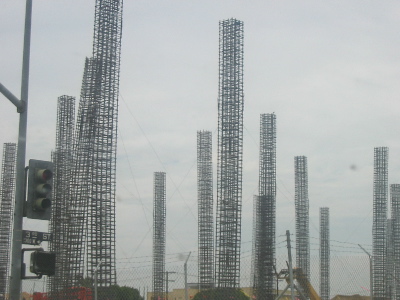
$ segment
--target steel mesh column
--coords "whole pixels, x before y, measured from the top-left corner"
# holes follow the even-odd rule
[[[387,216],[388,170],[388,147],[376,147],[374,150],[374,177],[373,200],[373,227],[372,231],[373,241],[373,292],[375,300],[382,300],[386,297],[385,286],[385,279],[386,273],[385,269],[386,247],[386,232]]]
[[[116,284],[115,253],[115,200],[117,129],[119,78],[122,23],[122,0],[97,0],[95,7],[94,38],[93,45],[93,58],[87,59],[86,63],[77,123],[74,171],[75,176],[71,184],[72,196],[68,217],[72,228],[68,234],[70,264],[68,272],[69,286],[75,286],[84,276],[93,277],[94,270],[99,266],[97,273],[100,299],[114,296],[106,293],[105,287]]]
[[[386,247],[385,270],[386,275],[385,278],[385,283],[386,299],[394,299],[395,287],[395,280],[394,273],[395,269],[394,262],[394,246],[393,233],[394,235],[393,228],[393,219],[387,219],[386,238]]]
[[[330,244],[329,211],[329,207],[321,207],[320,210],[320,294],[321,300],[330,300]]]
[[[212,162],[212,135],[210,131],[197,131],[197,177],[198,199],[198,267],[199,289],[201,290],[213,287],[214,285],[214,240],[213,203],[213,185]]]
[[[73,161],[72,157],[73,153],[73,149],[75,118],[75,97],[63,95],[58,98],[57,109],[56,136],[56,145],[55,150],[52,154],[54,165],[53,194],[52,211],[52,216],[49,225],[49,230],[53,235],[53,239],[49,244],[49,250],[56,252],[56,270],[55,275],[48,278],[48,288],[51,299],[60,299],[56,292],[66,288],[65,273],[69,264],[67,253],[67,232],[69,229],[67,219],[67,211],[69,204],[69,200]]]
[[[14,208],[15,190],[15,183],[16,153],[17,147],[15,143],[5,143],[3,146],[3,153],[1,177],[0,204],[0,279],[0,298],[5,300],[5,296],[8,290],[9,280],[9,271],[10,267],[9,263],[11,248],[12,225]]]
[[[400,300],[400,184],[390,184],[391,209],[392,227],[393,249],[393,266],[394,268],[393,273],[394,287],[392,295],[392,299]]]
[[[217,204],[216,227],[216,254],[215,279],[218,287],[239,287],[240,273],[241,218],[242,204],[242,170],[243,148],[243,109],[244,105],[243,84],[243,22],[235,19],[228,19],[219,22],[219,82],[218,105],[218,156],[217,179]]]
[[[257,202],[255,218],[256,218],[255,243],[254,274],[253,293],[257,299],[275,299],[274,288],[275,241],[276,199],[276,118],[275,114],[262,114],[260,118],[260,150],[259,183],[259,196],[255,198]]]
[[[154,172],[154,199],[153,222],[153,299],[157,300],[165,297],[165,248],[166,226],[166,174],[163,172]]]
[[[308,186],[307,156],[295,156],[295,208],[296,230],[296,261],[297,267],[302,269],[303,273],[309,281],[310,277],[310,262],[309,239],[309,209]]]

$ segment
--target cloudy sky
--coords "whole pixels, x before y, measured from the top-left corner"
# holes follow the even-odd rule
[[[243,212],[242,230],[243,252],[251,249],[252,199],[257,192],[258,170],[259,123],[260,114],[276,112],[277,121],[277,235],[282,236],[288,228],[294,233],[294,155],[308,156],[310,213],[310,237],[319,237],[319,207],[329,206],[331,216],[331,238],[340,241],[370,245],[372,228],[373,160],[374,147],[389,146],[389,183],[400,183],[400,99],[400,1],[341,0],[337,1],[229,1],[125,0],[124,7],[120,87],[117,175],[117,251],[118,259],[150,255],[152,242],[153,171],[167,171],[167,253],[185,253],[197,251],[196,130],[213,131],[213,149],[216,150],[217,126],[218,58],[218,21],[232,17],[244,21],[244,82],[245,100],[244,123]],[[85,56],[91,56],[92,47],[94,0],[34,0],[32,34],[27,158],[48,159],[55,144],[56,98],[62,95],[79,96]],[[20,96],[20,86],[25,0],[1,0],[0,5],[0,82],[16,95]],[[1,95],[0,114],[0,143],[17,141],[18,116],[13,105]],[[25,229],[34,229],[44,225],[39,221],[25,220]]]

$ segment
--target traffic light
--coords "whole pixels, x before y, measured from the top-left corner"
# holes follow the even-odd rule
[[[53,163],[49,161],[45,161],[30,159],[29,162],[28,188],[27,197],[26,208],[25,206],[26,217],[33,219],[50,220],[51,216],[51,209],[52,199],[51,195],[52,189]]]
[[[55,268],[56,256],[55,252],[51,252],[39,250],[38,250],[31,253],[30,270],[31,273],[34,273],[38,275],[48,275],[50,276],[55,274]]]

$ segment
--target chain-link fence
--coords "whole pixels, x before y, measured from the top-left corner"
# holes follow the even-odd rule
[[[343,255],[339,253],[331,253],[330,260],[330,298],[340,295],[353,295],[370,296],[370,264],[368,256],[359,254],[353,255]],[[120,288],[114,291],[113,299],[141,299],[150,300],[152,293],[152,256],[145,257],[127,258],[117,260],[117,283]],[[180,253],[166,255],[165,276],[165,290],[170,291],[166,297],[170,300],[185,300],[185,278],[187,278],[188,298],[192,299],[198,291],[198,268],[195,254],[188,260],[186,276],[184,267],[185,257]],[[247,296],[252,297],[251,251],[242,254],[241,263],[240,286]],[[23,280],[24,298],[37,300],[46,298],[33,297],[33,293],[46,293],[46,278],[38,280]],[[320,266],[319,255],[310,255],[310,283],[318,294],[320,293]],[[283,269],[288,269],[288,257],[283,250],[277,253],[275,267],[277,274]],[[277,294],[289,284],[284,280],[274,277],[274,292]],[[99,299],[106,299],[100,295],[105,293],[99,288]],[[91,287],[92,295],[86,299],[94,299],[93,285]],[[293,258],[293,267],[295,267],[295,258]],[[117,291],[121,296],[116,296]],[[123,289],[120,287],[128,287]]]

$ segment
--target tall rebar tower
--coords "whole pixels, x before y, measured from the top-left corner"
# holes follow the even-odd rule
[[[83,270],[84,264],[84,256],[86,236],[86,219],[89,193],[90,189],[90,172],[93,162],[93,118],[95,117],[93,103],[89,101],[90,97],[94,63],[93,59],[86,58],[85,64],[79,105],[76,124],[73,153],[73,165],[72,169],[73,175],[70,182],[70,204],[67,210],[67,223],[69,228],[66,232],[67,238],[66,246],[67,250],[67,258],[68,264],[65,269],[64,286],[68,287],[80,285],[79,281],[83,279],[85,275]]]
[[[387,221],[386,236],[386,246],[385,271],[386,275],[385,278],[385,283],[386,299],[394,299],[395,287],[395,280],[394,273],[395,269],[394,262],[394,248],[393,233],[394,235],[393,228],[393,219],[388,219]]]
[[[154,197],[153,220],[153,299],[157,300],[165,297],[165,253],[166,231],[166,172],[154,172]]]
[[[120,57],[122,22],[122,0],[96,0],[95,9],[93,57],[86,60],[83,84],[78,114],[74,155],[74,177],[71,184],[72,192],[71,206],[68,217],[72,228],[69,232],[69,258],[70,264],[68,277],[69,283],[74,286],[83,277],[92,277],[95,269],[99,267],[97,272],[98,284],[100,288],[116,284],[115,255],[115,200],[116,166],[117,128]],[[101,295],[100,291],[105,289],[99,289],[99,299],[108,295]]]
[[[57,107],[56,138],[56,144],[55,149],[52,155],[54,166],[53,195],[52,216],[49,225],[49,230],[53,235],[53,239],[49,244],[49,250],[56,252],[56,270],[55,275],[48,278],[48,289],[51,295],[56,295],[57,292],[66,288],[65,283],[65,272],[69,265],[67,253],[67,238],[66,234],[69,229],[67,219],[67,211],[69,204],[69,199],[73,162],[73,150],[75,117],[75,97],[64,95],[58,98]],[[54,299],[58,299],[56,296]]]
[[[386,297],[385,286],[385,279],[386,273],[385,269],[386,245],[387,206],[388,194],[388,147],[376,147],[374,150],[374,176],[373,199],[373,226],[372,230],[373,244],[373,288],[374,300],[382,300]]]
[[[391,184],[390,186],[391,208],[392,228],[393,234],[392,232],[393,244],[393,260],[394,270],[393,274],[394,284],[394,288],[392,296],[392,299],[400,300],[400,184]]]
[[[254,272],[253,277],[253,292],[256,299],[263,299],[270,300],[275,299],[274,286],[275,243],[276,213],[276,118],[275,114],[262,114],[260,117],[260,144],[259,189],[259,195],[256,199],[255,219],[256,217],[254,251],[253,268]]]
[[[329,208],[327,207],[321,207],[320,210],[320,294],[321,300],[330,300],[330,241]]]
[[[3,146],[3,154],[1,180],[0,201],[0,299],[4,299],[8,289],[9,277],[9,264],[12,229],[12,218],[14,209],[15,187],[15,176],[16,154],[16,150],[17,148],[15,143],[5,143]]]
[[[306,274],[308,281],[310,278],[310,262],[309,239],[309,209],[308,186],[308,180],[307,157],[303,156],[295,156],[295,209],[296,231],[296,261],[297,267],[302,269],[305,276]]]
[[[197,131],[197,178],[198,200],[198,275],[199,289],[201,290],[211,288],[214,286],[214,233],[213,210],[213,185],[212,162],[212,135],[210,131]]]
[[[235,19],[219,21],[219,83],[218,106],[218,152],[217,185],[216,238],[216,274],[215,279],[218,287],[238,287],[240,278],[240,256],[241,234],[242,188],[243,129],[243,111],[244,105],[243,82],[243,22]]]

